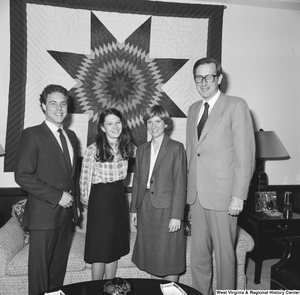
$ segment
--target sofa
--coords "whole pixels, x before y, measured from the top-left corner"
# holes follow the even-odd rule
[[[27,277],[28,251],[29,247],[27,234],[21,226],[17,214],[11,214],[13,215],[0,230],[0,295],[23,295],[28,294]],[[84,262],[84,256],[85,233],[86,225],[86,211],[82,213],[83,219],[81,226],[74,229],[73,239],[68,262],[64,285],[78,282],[91,280],[91,265]],[[236,282],[236,288],[241,290],[246,289],[246,283],[245,268],[246,254],[253,249],[254,245],[252,237],[242,229],[238,227],[238,238],[236,248],[237,265]],[[134,226],[131,226],[130,239],[130,253],[119,260],[117,272],[117,277],[128,278],[150,278],[148,274],[138,269],[131,261],[131,257],[136,235],[136,230]],[[190,261],[190,236],[187,236],[186,272],[180,276],[179,282],[191,286]],[[214,270],[213,281],[213,288],[215,291],[216,285],[216,274]],[[213,266],[215,271],[215,262],[213,258]]]

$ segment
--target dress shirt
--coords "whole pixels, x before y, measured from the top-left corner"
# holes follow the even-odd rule
[[[60,129],[55,125],[49,121],[47,120],[45,120],[46,125],[47,125],[55,137],[61,148],[63,150],[59,132],[56,130]],[[73,166],[73,160],[74,154],[72,146],[66,133],[64,129],[62,128],[61,127],[63,135],[65,136],[69,152],[70,156],[71,163]]]
[[[221,92],[220,91],[219,89],[214,96],[210,99],[209,100],[209,101],[205,101],[207,100],[203,99],[203,102],[201,106],[198,119],[197,124],[198,125],[200,121],[204,111],[204,103],[207,102],[209,104],[208,115],[210,114],[211,110],[212,110],[214,105],[219,97]]]
[[[151,150],[150,163],[148,179],[147,183],[147,187],[149,190],[150,186],[150,182],[152,175],[155,163],[162,143],[162,140],[156,152],[154,150],[153,141],[151,141]]]

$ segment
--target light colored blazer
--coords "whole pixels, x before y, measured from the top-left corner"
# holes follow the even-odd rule
[[[150,190],[151,202],[155,208],[171,208],[170,218],[183,219],[186,200],[186,153],[182,143],[172,140],[165,133],[157,158],[150,181]],[[143,201],[147,187],[150,163],[151,147],[151,142],[147,142],[137,148],[135,169],[133,182],[132,195],[131,212],[137,212]]]
[[[254,132],[249,109],[246,102],[241,98],[229,96],[221,93],[213,108],[210,113],[199,140],[197,137],[197,121],[202,101],[199,101],[190,106],[188,113],[186,139],[187,156],[188,166],[188,187],[187,202],[193,205],[198,195],[201,205],[207,209],[227,211],[232,197],[234,197],[246,200],[250,181],[254,171],[255,155],[255,149]]]

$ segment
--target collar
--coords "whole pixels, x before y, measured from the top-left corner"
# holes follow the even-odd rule
[[[221,92],[218,88],[218,90],[214,96],[207,101],[208,100],[203,99],[203,106],[205,102],[209,103],[209,112],[210,112],[215,104],[221,93]]]
[[[54,135],[55,133],[56,135],[58,128],[59,130],[59,127],[58,127],[54,124],[51,122],[47,120],[45,120],[46,125],[47,125]],[[63,129],[62,125],[60,128],[62,129]]]

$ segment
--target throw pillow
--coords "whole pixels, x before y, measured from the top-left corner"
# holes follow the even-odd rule
[[[23,227],[23,224],[22,226],[24,212],[26,205],[27,199],[24,199],[20,201],[13,205],[12,206],[12,215],[16,217],[17,217],[18,220],[21,228],[23,229],[24,233],[24,242],[25,244],[29,244],[29,232],[27,228]]]

